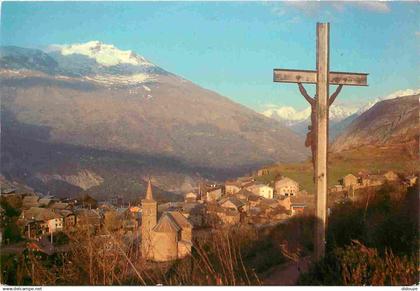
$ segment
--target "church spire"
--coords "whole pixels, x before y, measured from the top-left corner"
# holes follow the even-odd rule
[[[144,199],[149,200],[153,201],[154,200],[153,197],[152,187],[151,180],[149,177],[148,184],[146,194],[146,198]]]

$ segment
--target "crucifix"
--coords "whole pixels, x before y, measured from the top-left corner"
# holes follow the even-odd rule
[[[317,261],[325,255],[325,241],[327,197],[327,186],[328,134],[328,121],[329,107],[341,91],[343,85],[362,86],[367,86],[367,73],[329,72],[329,23],[317,23],[317,40],[316,53],[317,67],[316,71],[306,70],[274,69],[274,82],[297,83],[299,87],[300,92],[311,105],[311,124],[307,138],[306,145],[311,146],[314,169],[314,182],[316,186],[316,217],[315,238],[314,242],[315,250],[314,256]],[[302,84],[316,84],[316,94],[313,98],[309,96]],[[329,97],[329,85],[338,85],[336,92]]]

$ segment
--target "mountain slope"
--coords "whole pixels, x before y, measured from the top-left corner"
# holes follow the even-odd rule
[[[420,127],[419,122],[419,94],[415,95],[402,97],[381,101],[375,104],[375,105],[355,119],[335,141],[332,146],[332,150],[337,152],[339,151],[371,145],[384,146],[409,142],[418,139],[419,131]]]
[[[85,153],[91,150],[128,155],[135,159],[150,158],[172,160],[171,164],[179,164],[172,170],[178,173],[185,172],[184,179],[194,173],[196,169],[205,169],[207,174],[211,172],[247,170],[260,165],[281,161],[303,160],[307,152],[298,136],[277,122],[261,115],[224,97],[164,70],[132,52],[120,51],[114,47],[97,42],[85,44],[56,49],[48,54],[38,51],[11,47],[3,48],[0,61],[2,125],[3,141],[22,138],[32,142],[55,145],[55,151],[59,145],[70,145]],[[41,174],[49,177],[64,167],[65,161],[56,162],[57,156],[53,155],[50,169],[45,164]],[[67,174],[71,176],[87,169],[79,168]],[[142,174],[147,177],[148,167],[142,167]],[[153,172],[153,163],[148,159],[149,171]],[[25,154],[31,156],[30,147],[25,147]],[[30,161],[24,167],[36,168]],[[31,175],[40,175],[38,167]],[[16,169],[19,165],[10,168]]]

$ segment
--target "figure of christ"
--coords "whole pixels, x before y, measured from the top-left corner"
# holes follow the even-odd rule
[[[309,95],[304,87],[301,83],[298,83],[299,89],[300,92],[310,105],[311,107],[311,125],[308,126],[308,132],[306,136],[305,145],[307,147],[311,147],[312,159],[313,171],[314,169],[313,181],[315,184],[315,171],[316,151],[317,147],[316,142],[316,137],[317,115],[317,106],[316,94],[312,99]],[[328,106],[331,106],[342,89],[343,85],[339,85],[334,93],[330,97],[328,102]]]

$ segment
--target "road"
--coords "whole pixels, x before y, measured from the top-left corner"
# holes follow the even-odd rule
[[[291,286],[296,285],[298,279],[301,272],[307,272],[311,263],[311,258],[308,256],[299,259],[298,261],[293,261],[286,263],[282,265],[272,267],[271,269],[267,271],[263,279],[263,285],[276,286]]]

